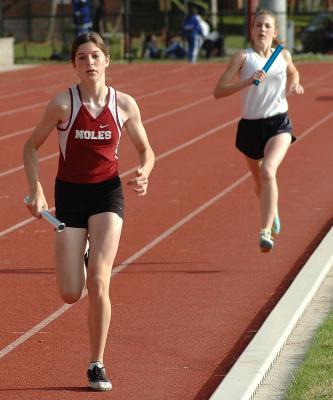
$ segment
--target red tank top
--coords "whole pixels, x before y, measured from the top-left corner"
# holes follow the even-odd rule
[[[118,116],[116,91],[110,87],[108,89],[108,97],[106,106],[96,118],[92,116],[82,102],[80,91],[78,86],[74,86],[69,89],[71,100],[71,115],[69,121],[57,125],[60,152],[57,177],[60,180],[77,183],[95,183],[104,181],[112,178],[118,174],[118,159],[117,152],[121,134],[123,123]]]

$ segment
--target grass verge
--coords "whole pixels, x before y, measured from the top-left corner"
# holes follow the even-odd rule
[[[333,400],[333,311],[332,311],[320,328],[311,346],[306,354],[303,362],[295,374],[294,379],[289,388],[285,400]]]
[[[15,62],[19,64],[45,63],[54,62],[68,62],[69,54],[67,49],[67,54],[63,54],[63,47],[62,43],[58,43],[52,44],[47,42],[41,43],[25,42],[15,43]],[[245,47],[244,38],[242,35],[228,35],[225,39],[225,49],[227,53],[227,57],[222,59],[210,59],[210,62],[223,61],[221,62],[227,61],[236,50]],[[313,61],[317,62],[328,61],[328,62],[333,61],[333,54],[330,55],[326,54],[302,53],[304,54],[294,54],[292,58],[296,61]],[[122,52],[123,43],[114,41],[109,44],[112,61],[123,61],[123,50]],[[151,62],[150,60],[142,59],[140,58],[141,48],[141,42],[137,39],[133,41],[133,48],[135,51],[135,55],[134,62]],[[51,60],[51,54],[59,55],[59,59],[55,58]],[[170,62],[170,60],[159,59],[155,62]],[[202,58],[200,61],[205,62]]]

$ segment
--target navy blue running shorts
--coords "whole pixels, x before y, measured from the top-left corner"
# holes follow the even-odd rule
[[[268,118],[251,120],[249,119],[241,119],[238,124],[236,140],[236,148],[248,157],[254,159],[262,159],[264,156],[264,149],[269,139],[281,133],[290,133],[291,137],[291,144],[297,139],[292,134],[292,125],[288,113],[283,113]]]
[[[92,183],[86,184],[67,182],[56,179],[55,186],[55,199],[56,217],[63,222],[69,227],[82,228],[88,228],[88,220],[90,216],[106,212],[114,212],[122,218],[124,217],[124,199],[120,177],[117,176],[109,180],[97,183]]]

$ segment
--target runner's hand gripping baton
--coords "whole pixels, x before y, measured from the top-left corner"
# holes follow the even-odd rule
[[[283,46],[279,44],[269,58],[262,69],[266,74],[267,72],[279,54],[283,48]],[[258,86],[260,82],[259,80],[254,80],[253,83],[254,85]]]
[[[58,232],[62,232],[65,228],[66,227],[65,223],[64,223],[59,220],[52,214],[47,210],[44,210],[40,212],[40,213],[43,218],[52,225],[53,225],[56,231]],[[26,196],[24,199],[24,203],[27,204],[29,201],[29,196]]]

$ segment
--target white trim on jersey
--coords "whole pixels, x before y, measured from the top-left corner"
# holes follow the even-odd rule
[[[65,160],[66,150],[68,138],[70,132],[76,118],[81,108],[82,104],[78,87],[76,84],[69,89],[71,97],[71,115],[69,120],[63,123],[58,124],[58,138],[60,150],[64,160]],[[115,155],[118,160],[118,155],[117,155],[122,131],[121,130],[124,124],[122,119],[117,110],[116,90],[110,86],[109,89],[110,91],[109,102],[107,106],[111,113],[116,126],[118,131],[118,140],[115,151]]]
[[[65,122],[58,125],[58,134],[59,146],[63,157],[65,160],[65,158],[68,136],[74,122],[81,107],[81,102],[77,86],[76,85],[69,88],[69,89],[72,99],[72,107],[70,120]]]
[[[118,160],[118,149],[122,133],[122,128],[124,124],[124,123],[117,109],[118,105],[117,104],[117,93],[115,89],[111,87],[109,87],[111,92],[110,94],[110,98],[108,107],[112,115],[117,127],[118,133],[118,141],[115,150],[115,156]]]

